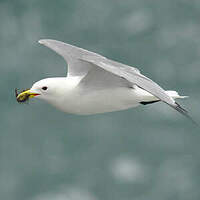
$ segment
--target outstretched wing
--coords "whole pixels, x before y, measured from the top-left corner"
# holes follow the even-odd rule
[[[91,65],[89,65],[86,63],[81,62],[79,59],[83,57],[81,56],[86,56],[101,57],[101,56],[95,53],[91,52],[88,51],[63,42],[58,41],[49,39],[41,39],[43,40],[39,40],[39,43],[44,45],[55,51],[56,53],[60,55],[64,58],[68,65],[68,76],[83,76],[91,69]]]
[[[80,59],[86,56],[92,56],[93,58],[106,59],[106,58],[101,55],[98,54],[81,48],[65,43],[60,41],[48,39],[41,39],[43,40],[39,40],[38,42],[51,49],[64,58],[68,65],[68,76],[82,76],[86,74],[91,69],[91,65],[87,63],[83,63]],[[140,71],[136,68],[132,67],[133,70]]]

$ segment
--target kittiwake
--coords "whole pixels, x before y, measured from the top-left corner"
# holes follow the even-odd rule
[[[180,106],[175,100],[178,98],[185,98],[185,96],[181,96],[175,91],[166,91],[156,83],[142,74],[138,69],[109,59],[101,55],[63,42],[49,39],[43,39],[38,42],[53,50],[64,58],[68,65],[68,70],[67,77],[56,77],[43,79],[33,84],[33,86],[29,89],[24,91],[17,95],[17,99],[19,102],[23,102],[27,99],[35,97],[35,98],[42,99],[46,101],[62,111],[80,115],[86,115],[109,112],[123,110],[135,107],[141,105],[149,104],[161,101],[167,104],[188,118],[191,119],[187,111]]]

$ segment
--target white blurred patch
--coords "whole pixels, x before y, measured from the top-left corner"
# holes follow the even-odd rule
[[[124,29],[132,34],[137,34],[146,31],[151,27],[152,27],[153,23],[153,17],[151,12],[147,10],[143,9],[145,10],[136,11],[138,12],[133,12],[125,17],[124,18],[120,23],[123,29]]]
[[[137,160],[130,157],[124,156],[126,157],[120,157],[115,160],[111,163],[111,172],[114,177],[115,178],[120,181],[127,182],[135,182],[135,183],[143,181],[145,176],[145,170],[143,165]]]
[[[63,186],[62,189],[59,190],[54,192],[48,192],[44,194],[41,194],[32,199],[33,200],[97,200],[97,198],[92,194],[89,191],[81,189],[82,188],[77,187],[73,187]]]

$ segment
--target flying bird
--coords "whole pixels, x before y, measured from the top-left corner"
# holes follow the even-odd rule
[[[161,101],[167,104],[188,118],[192,120],[187,111],[180,106],[174,99],[183,98],[187,96],[181,96],[175,91],[166,91],[156,83],[149,78],[145,76],[136,68],[111,60],[101,55],[63,42],[49,39],[43,39],[38,42],[48,47],[64,58],[68,65],[68,72],[66,77],[62,77],[46,78],[34,83],[30,89],[23,91],[15,96],[18,102],[24,102],[33,97],[44,100],[51,104],[62,111],[80,115],[86,115],[109,112],[123,110],[135,107],[141,105],[147,105]]]

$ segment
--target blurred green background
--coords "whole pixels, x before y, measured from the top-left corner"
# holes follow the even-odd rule
[[[61,40],[104,55],[110,58],[129,65],[136,66],[146,75],[158,83],[164,88],[176,90],[181,94],[190,96],[190,98],[179,101],[184,107],[188,108],[196,120],[200,121],[199,101],[200,97],[199,89],[200,83],[200,6],[199,0],[99,0],[60,0],[56,1],[44,0],[0,0],[0,103],[0,199],[5,200],[158,200],[200,200],[200,131],[186,119],[163,103],[159,103],[125,111],[89,116],[77,116],[60,112],[44,102],[37,100],[33,100],[28,104],[18,104],[15,99],[14,88],[26,89],[30,87],[36,81],[46,77],[65,76],[66,72],[66,65],[63,59],[47,48],[37,44],[38,39],[47,38]]]

